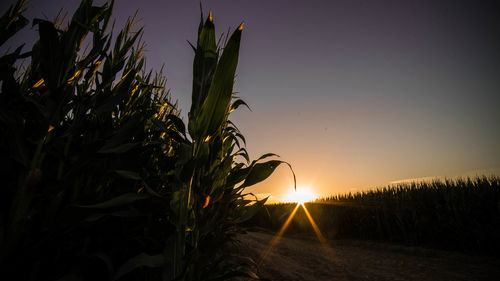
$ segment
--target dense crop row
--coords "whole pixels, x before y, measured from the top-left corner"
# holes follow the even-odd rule
[[[351,194],[338,195],[322,199],[312,203],[306,203],[307,208],[325,236],[332,239],[362,239],[391,242],[437,248],[498,255],[500,248],[500,179],[496,177],[476,177],[478,178],[401,184],[374,190]],[[251,224],[276,230],[280,227],[294,208],[294,204],[266,205],[266,210],[261,211],[252,219]],[[286,233],[314,233],[303,211],[300,208]]]
[[[231,112],[246,103],[234,97],[232,90],[238,58],[242,25],[226,38],[225,45],[217,45],[212,15],[200,23],[197,42],[192,46],[194,51],[192,104],[187,127],[179,117],[178,111],[165,88],[164,75],[146,70],[141,39],[142,29],[134,30],[135,20],[130,18],[121,31],[108,30],[114,1],[95,7],[90,0],[83,0],[65,28],[57,21],[34,19],[33,23],[40,37],[32,47],[21,46],[0,58],[0,188],[0,275],[22,280],[222,280],[237,275],[253,275],[240,266],[232,264],[221,250],[236,232],[238,224],[251,217],[265,201],[244,200],[244,189],[268,177],[281,162],[277,160],[263,162],[262,159],[276,155],[268,153],[251,163],[244,147],[244,137],[228,118]],[[30,22],[23,15],[25,1],[18,1],[0,19],[0,46]],[[19,62],[27,58],[27,67],[23,70]],[[89,42],[88,48],[82,48],[83,42]]]

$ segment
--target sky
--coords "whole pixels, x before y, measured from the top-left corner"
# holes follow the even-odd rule
[[[242,20],[245,24],[234,90],[250,105],[252,111],[242,109],[233,113],[231,118],[246,137],[248,150],[253,159],[267,152],[277,153],[294,167],[299,188],[308,188],[319,196],[364,190],[410,179],[427,179],[500,173],[500,13],[498,1],[376,0],[206,0],[201,2],[205,13],[212,9],[217,34],[236,28]],[[167,81],[172,97],[177,100],[185,121],[190,107],[193,51],[186,41],[195,42],[200,15],[199,0],[140,1],[116,0],[114,16],[118,28],[138,9],[144,31],[148,67],[158,69],[164,64]],[[293,178],[287,167],[282,166],[265,182],[247,190],[278,202],[292,188]],[[71,13],[80,4],[78,0],[31,0],[26,16],[53,19],[62,6]],[[6,44],[32,41],[37,29],[28,29]],[[4,12],[12,1],[1,1],[0,12]]]

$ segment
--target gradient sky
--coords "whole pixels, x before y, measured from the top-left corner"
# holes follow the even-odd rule
[[[214,0],[202,1],[205,12],[212,9],[218,34],[245,22],[235,89],[254,111],[239,110],[231,117],[246,136],[248,149],[254,159],[265,152],[274,152],[293,165],[299,186],[308,186],[319,195],[325,195],[366,189],[406,179],[500,173],[500,10],[498,1],[420,0],[416,1],[334,0]],[[199,0],[150,1],[116,0],[114,15],[119,26],[138,9],[145,31],[148,67],[159,69],[164,62],[168,82],[173,98],[178,100],[185,120],[190,106],[193,52],[185,40],[195,42],[199,16]],[[291,188],[292,178],[286,167],[280,167],[268,181],[248,190],[256,193],[272,195],[271,199],[278,200]],[[73,12],[79,1],[32,0],[29,5],[28,17],[53,18],[63,5],[67,11]],[[35,31],[29,29],[9,43],[15,46],[22,41],[29,41]],[[11,1],[1,1],[2,14]]]

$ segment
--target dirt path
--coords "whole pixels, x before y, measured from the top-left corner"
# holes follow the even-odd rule
[[[455,253],[376,243],[348,241],[328,242],[329,246],[324,246],[316,240],[282,237],[269,255],[258,266],[257,271],[260,277],[276,281],[283,280],[292,281],[296,280],[305,281],[312,280],[316,281],[327,280],[420,280],[500,280],[500,260],[486,257],[474,257]],[[252,232],[240,236],[239,251],[258,261],[273,238],[271,234],[256,232]]]

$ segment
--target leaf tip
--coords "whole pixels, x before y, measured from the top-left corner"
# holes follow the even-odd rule
[[[209,21],[213,23],[213,19],[212,12],[210,9],[209,14]]]
[[[239,31],[242,31],[244,25],[244,21],[242,21],[238,28]]]

